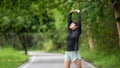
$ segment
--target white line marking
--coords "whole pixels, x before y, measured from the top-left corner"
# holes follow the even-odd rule
[[[35,57],[32,57],[30,62],[23,67],[23,68],[27,68],[30,64],[32,64],[35,59]]]
[[[92,65],[88,63],[83,60],[81,61],[86,64],[92,68],[97,68]]]

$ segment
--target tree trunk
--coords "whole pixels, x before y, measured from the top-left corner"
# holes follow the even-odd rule
[[[119,48],[120,46],[120,22],[117,21],[116,23],[118,31],[119,39]],[[115,16],[117,19],[118,15],[118,14],[116,10],[113,12],[115,12]],[[120,10],[119,13],[120,15]]]
[[[120,19],[120,0],[117,0],[115,4],[113,5],[114,9],[115,18],[117,19],[118,17]],[[120,46],[120,20],[118,21],[116,23],[118,31],[119,39],[119,48]]]
[[[93,39],[90,34],[90,30],[88,25],[87,27],[87,29],[86,33],[88,37],[88,42],[90,49],[91,52],[93,52],[94,48],[94,44]]]
[[[2,32],[3,35],[6,41],[8,41],[9,37],[5,32]]]
[[[0,46],[1,48],[4,44],[4,42],[2,41],[0,41]],[[2,31],[1,33],[0,31],[0,37],[4,36]]]
[[[11,38],[10,38],[12,43],[12,47],[15,48],[16,48],[17,44],[15,37],[16,39],[16,33],[14,32],[11,33]]]
[[[25,51],[25,54],[27,54],[27,49],[25,36],[22,34],[18,34],[20,40],[23,47]]]

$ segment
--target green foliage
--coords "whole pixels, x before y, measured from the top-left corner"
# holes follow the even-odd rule
[[[119,68],[120,67],[119,63],[120,59],[117,57],[120,57],[119,52],[120,51],[115,49],[109,50],[109,48],[107,52],[107,50],[100,49],[102,50],[91,52],[89,51],[89,47],[85,46],[87,44],[82,44],[80,51],[81,56],[86,60],[92,63],[96,66],[102,68],[113,68],[113,67],[115,68]]]
[[[14,2],[15,1],[6,0],[2,0],[0,6],[1,10],[0,11],[1,15],[0,16],[0,31],[4,31],[8,32],[8,31],[12,30],[16,32],[23,32],[21,33],[28,32],[37,32],[45,30],[43,29],[47,30],[50,28],[51,28],[50,22],[54,20],[50,17],[50,13],[49,15],[47,10],[49,9],[43,9],[46,5],[41,6],[41,2],[42,4],[41,0],[40,2],[34,1],[30,1],[26,0],[22,1],[18,0]],[[49,28],[47,26],[45,25],[49,25]],[[44,25],[46,27],[43,27]],[[44,15],[44,19],[43,17]],[[41,26],[42,24],[43,26]],[[44,11],[41,11],[42,10]]]
[[[108,4],[103,3],[105,2],[101,2],[97,1],[99,2],[92,2],[84,3],[87,5],[83,5],[83,11],[82,9],[83,13],[81,13],[85,15],[83,15],[84,17],[84,22],[82,22],[86,25],[89,25],[92,36],[95,40],[95,42],[97,46],[98,47],[103,48],[101,47],[105,48],[109,48],[107,49],[111,48],[110,49],[114,47],[118,47],[118,38],[116,25],[115,22],[114,24],[115,20],[113,13],[113,10],[110,8],[108,8],[105,6],[112,7]],[[114,37],[114,41],[113,39]]]
[[[119,49],[118,44],[118,34],[116,25],[115,21],[116,22],[114,17],[112,5],[107,1],[97,1],[97,0],[94,2],[91,0],[92,1],[84,2],[82,4],[82,17],[83,21],[82,21],[84,30],[88,30],[86,28],[86,26],[89,26],[90,28],[90,35],[91,35],[94,42],[94,47],[95,47],[92,53],[91,53],[87,43],[89,42],[86,41],[88,36],[84,35],[83,34],[85,41],[82,42],[81,49],[80,48],[81,54],[81,56],[88,60],[93,62],[93,63],[99,67],[99,66],[103,68],[111,68],[113,67],[118,68],[120,67],[117,60],[120,60],[118,57],[119,56],[118,52],[119,54],[118,47]]]
[[[19,65],[28,60],[28,56],[25,55],[20,53],[20,52],[17,51],[12,48],[0,48],[0,67],[3,68],[17,68]]]

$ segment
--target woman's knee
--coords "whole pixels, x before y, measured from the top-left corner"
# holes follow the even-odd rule
[[[73,62],[76,63],[81,63],[81,59],[77,59]]]

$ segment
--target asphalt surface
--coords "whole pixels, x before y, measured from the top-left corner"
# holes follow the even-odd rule
[[[30,57],[28,62],[26,62],[18,67],[19,68],[64,68],[64,54],[52,53],[48,53],[34,52],[28,52],[28,54]],[[91,66],[93,65],[83,60],[82,61],[82,68],[97,68],[93,66]],[[75,68],[75,64],[73,62],[71,65],[71,68]]]

